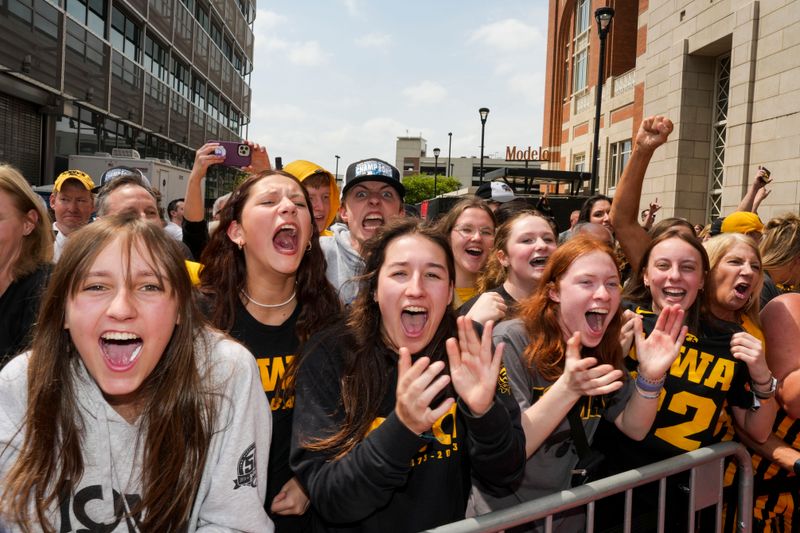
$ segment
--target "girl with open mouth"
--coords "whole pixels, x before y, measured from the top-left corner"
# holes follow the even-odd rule
[[[304,532],[310,530],[309,498],[289,467],[289,454],[294,406],[293,374],[302,345],[314,332],[337,320],[340,312],[339,298],[325,277],[324,260],[319,244],[318,229],[312,218],[312,206],[307,192],[295,176],[279,171],[265,170],[249,177],[233,193],[221,214],[220,229],[212,237],[202,257],[201,290],[205,297],[205,307],[213,324],[246,346],[253,354],[260,372],[264,392],[272,410],[273,422],[265,507],[275,523],[276,532]]]
[[[484,323],[488,320],[498,321],[515,317],[518,303],[535,292],[543,273],[548,259],[557,247],[557,229],[553,221],[536,211],[524,210],[515,214],[498,227],[493,248],[491,252],[486,266],[479,276],[477,284],[479,295],[472,298],[459,309],[459,313],[479,323]]]
[[[519,422],[519,410],[500,374],[502,346],[491,349],[492,322],[487,323],[481,338],[464,317],[455,318],[451,305],[455,275],[453,253],[444,235],[411,219],[394,220],[377,236],[364,244],[365,267],[358,293],[347,321],[310,339],[298,373],[291,467],[308,490],[314,506],[315,531],[420,531],[464,518],[472,477],[486,486],[500,491],[518,480],[524,463],[524,437]]]
[[[455,262],[455,292],[453,308],[457,310],[467,301],[476,296],[478,275],[485,267],[494,244],[496,224],[494,214],[486,202],[480,198],[475,197],[462,200],[453,206],[444,217],[437,222],[437,229],[446,236],[451,246]]]
[[[194,531],[207,525],[221,529],[272,531],[272,523],[261,505],[265,496],[271,417],[259,387],[256,365],[247,350],[206,326],[193,299],[191,283],[178,245],[157,225],[125,215],[100,219],[70,236],[45,293],[31,350],[13,359],[0,374],[0,511],[0,523],[11,530]]]
[[[626,288],[627,306],[636,314],[631,320],[642,321],[644,331],[649,334],[666,305],[678,305],[686,311],[689,333],[678,357],[667,373],[659,379],[663,386],[658,414],[651,430],[642,442],[633,443],[609,425],[601,426],[596,443],[609,452],[609,473],[621,472],[732,438],[732,425],[756,442],[763,442],[770,435],[778,404],[773,399],[776,385],[766,362],[758,314],[758,301],[762,280],[759,251],[754,241],[743,235],[727,234],[712,238],[703,245],[680,229],[672,229],[655,238],[646,249],[638,272]],[[685,491],[679,486],[689,481],[678,475],[668,483],[666,497],[667,506],[663,521],[669,531],[686,528]],[[656,527],[657,488],[649,487],[639,491],[634,500],[634,528]],[[621,502],[604,502],[602,516],[620,516]],[[712,513],[699,513],[696,520],[705,527],[715,527]],[[625,360],[629,368],[637,363],[638,350],[632,349]],[[630,335],[633,322],[626,325]]]
[[[668,306],[662,314],[652,334],[645,340],[639,323],[635,343],[641,355],[636,379],[632,379],[622,367],[622,351],[619,341],[621,318],[621,291],[619,273],[613,249],[604,242],[584,236],[576,236],[557,249],[549,259],[538,287],[532,296],[521,303],[519,318],[501,323],[495,329],[493,342],[505,344],[505,364],[511,389],[522,411],[522,425],[525,432],[527,460],[524,477],[511,496],[497,497],[476,486],[473,512],[477,514],[502,508],[569,488],[573,470],[579,461],[568,416],[573,412],[589,443],[602,416],[632,438],[643,439],[656,415],[658,401],[652,384],[664,374],[676,357],[686,331],[683,325],[683,311],[677,306]],[[553,531],[579,531],[583,526],[581,512],[555,518]],[[525,531],[538,531],[544,524],[535,521],[520,528]]]

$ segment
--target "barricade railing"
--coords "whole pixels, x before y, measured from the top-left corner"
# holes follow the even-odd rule
[[[716,504],[716,527],[719,532],[722,527],[723,484],[726,457],[733,456],[738,466],[738,497],[736,513],[736,527],[738,533],[752,533],[753,479],[751,457],[743,445],[733,442],[723,442],[602,479],[501,510],[441,526],[428,531],[436,533],[478,533],[498,531],[544,518],[545,533],[551,533],[553,516],[561,512],[586,505],[587,533],[594,533],[594,522],[595,502],[606,497],[625,492],[624,532],[629,533],[631,529],[632,493],[634,488],[653,482],[659,481],[658,518],[658,533],[664,532],[666,480],[670,476],[690,470],[688,509],[688,531],[695,531],[695,512]],[[735,511],[728,508],[728,514]]]

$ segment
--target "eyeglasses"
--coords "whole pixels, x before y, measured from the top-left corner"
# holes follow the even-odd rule
[[[481,238],[491,238],[495,236],[495,233],[493,229],[488,227],[474,228],[473,226],[466,225],[462,226],[457,226],[452,229],[465,238],[470,238],[477,232]]]

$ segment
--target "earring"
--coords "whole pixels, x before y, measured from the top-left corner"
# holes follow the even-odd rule
[[[308,253],[310,252],[312,248],[312,244],[311,241],[309,241],[306,248],[305,252]]]
[[[235,243],[237,244],[239,250],[241,251],[243,248],[243,244],[240,242]]]

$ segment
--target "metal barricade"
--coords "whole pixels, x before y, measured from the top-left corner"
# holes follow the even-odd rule
[[[632,489],[659,480],[658,532],[663,533],[666,484],[667,477],[690,470],[689,518],[688,530],[693,532],[695,511],[716,504],[716,516],[717,530],[721,529],[722,502],[722,489],[726,458],[732,455],[738,465],[738,480],[737,533],[750,533],[752,528],[753,478],[751,457],[743,445],[733,442],[723,442],[602,479],[501,510],[438,527],[429,531],[437,533],[479,533],[496,531],[545,518],[545,532],[550,533],[552,529],[552,519],[555,514],[586,505],[587,533],[593,533],[595,501],[625,491],[624,532],[631,533]]]

